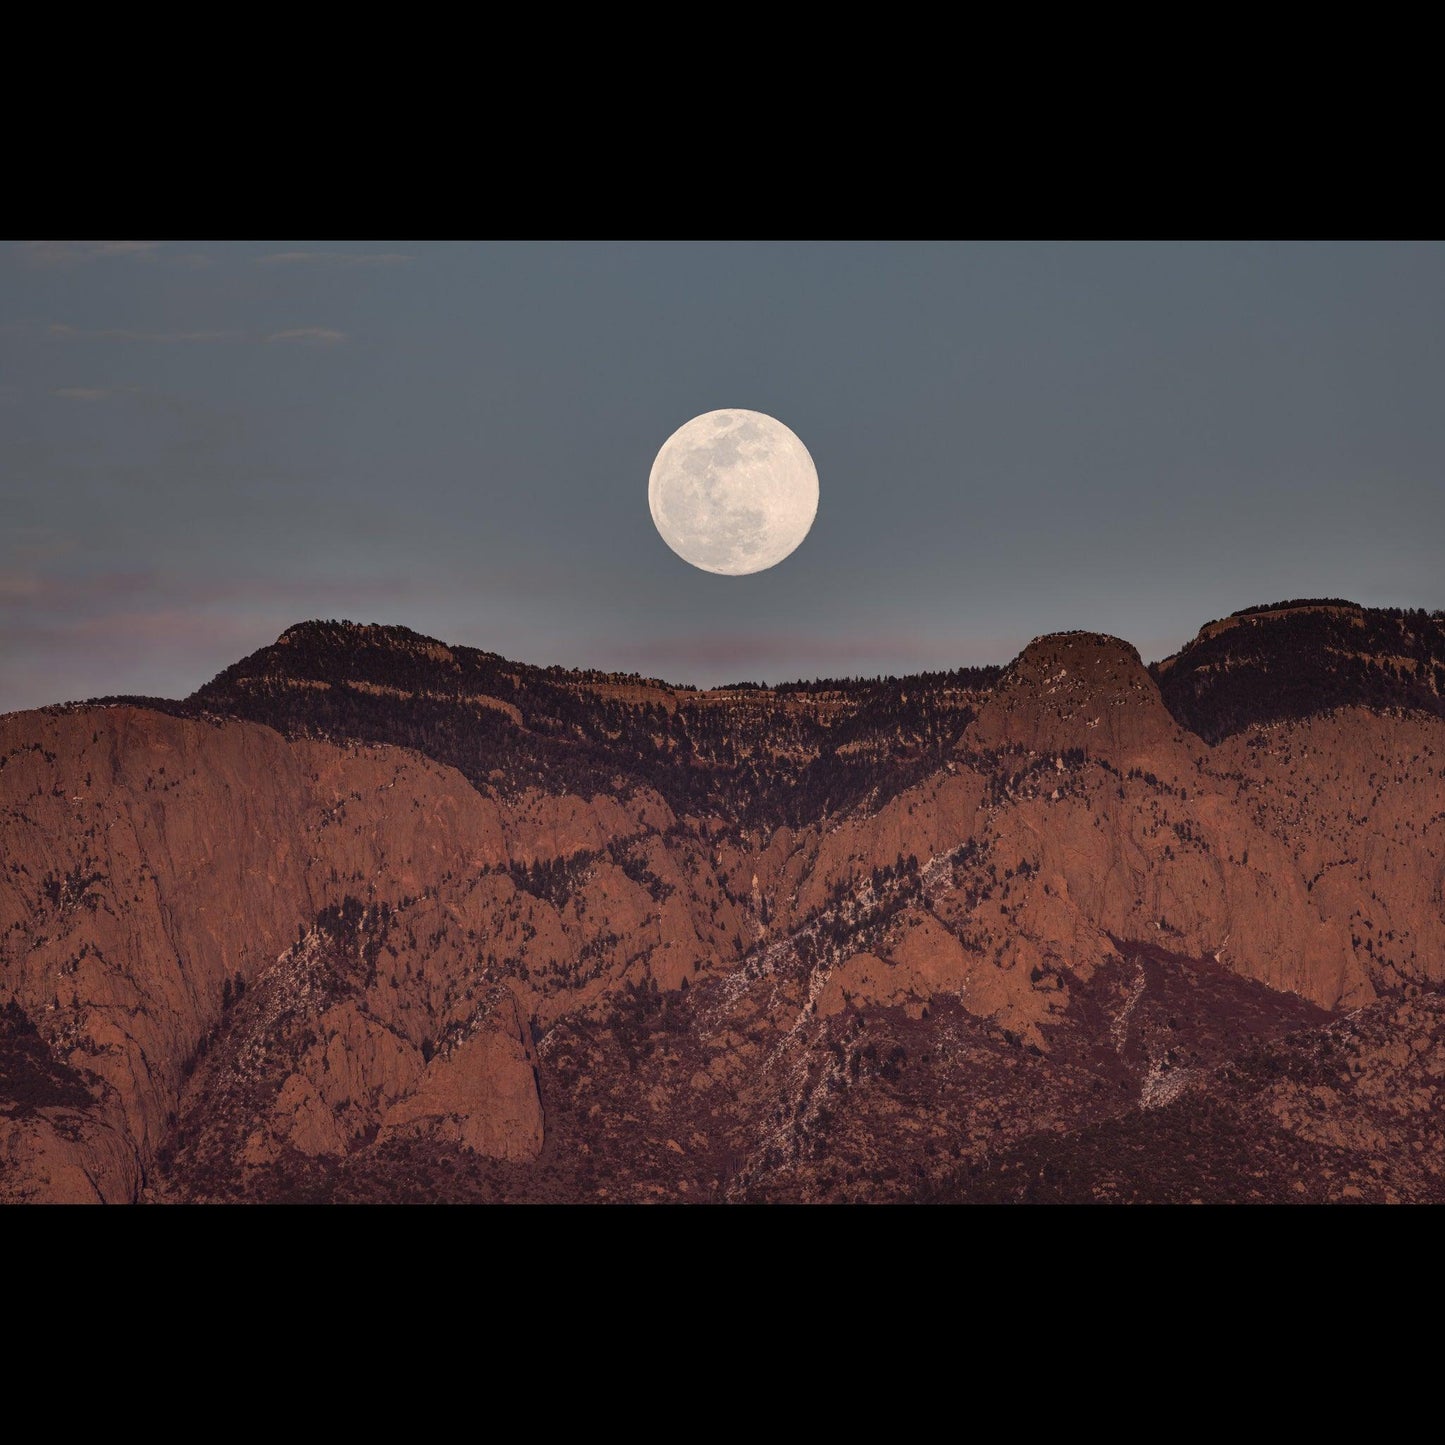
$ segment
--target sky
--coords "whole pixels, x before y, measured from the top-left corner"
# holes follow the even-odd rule
[[[1205,622],[1246,606],[1299,596],[1342,596],[1368,605],[1445,606],[1445,245],[1393,243],[492,243],[283,241],[27,242],[0,245],[0,712],[110,693],[184,696],[297,621],[316,617],[396,624],[531,663],[605,668],[691,683],[890,673],[1007,662],[1036,634],[1079,627],[1117,634],[1151,660],[1178,650]],[[647,507],[648,472],[663,441],[694,415],[741,407],[778,417],[804,441],[819,471],[819,514],[805,542],[776,568],[735,578],[693,569],[662,542]]]

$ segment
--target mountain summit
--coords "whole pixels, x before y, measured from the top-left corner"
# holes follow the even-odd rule
[[[1061,751],[1073,748],[1114,756],[1179,737],[1179,730],[1161,699],[1159,688],[1131,644],[1104,634],[1078,631],[1049,634],[1035,639],[1006,670],[982,709],[974,732],[980,741],[1018,744],[1034,751]]]
[[[1208,741],[1216,742],[1253,724],[1308,717],[1336,707],[1399,708],[1445,716],[1445,612],[1366,608],[1336,598],[1283,602],[1244,610],[1204,626],[1190,644],[1152,669],[1168,706],[1181,723]]]
[[[129,699],[0,716],[0,1198],[12,1200],[1442,1200],[1445,1174],[1438,1080],[1445,1063],[1445,654],[1441,615],[1370,610],[1325,599],[1237,612],[1152,669],[1122,640],[1078,631],[1038,637],[1008,667],[701,691],[634,675],[533,667],[395,627],[303,622],[181,701]]]

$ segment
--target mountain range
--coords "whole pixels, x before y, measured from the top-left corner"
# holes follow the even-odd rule
[[[11,1201],[283,1202],[1408,1202],[1445,1200],[1445,614],[1308,598],[1248,609],[1208,624],[1177,654],[1147,667],[1127,641],[1088,631],[1039,636],[1005,667],[697,690],[635,675],[534,667],[390,626],[305,621],[182,700],[116,697],[0,716],[0,1199]]]

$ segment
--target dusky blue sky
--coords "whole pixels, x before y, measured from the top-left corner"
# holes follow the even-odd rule
[[[1340,595],[1369,604],[1445,607],[1445,246],[1433,244],[279,242],[14,243],[0,247],[0,711],[119,691],[180,696],[305,617],[391,622],[530,662],[634,670],[685,683],[887,672],[1007,661],[1036,633],[1085,626],[1126,637],[1150,660],[1176,650],[1203,622],[1244,606],[1299,595]],[[689,417],[725,406],[769,412],[803,438],[821,476],[818,521],[800,549],[773,570],[734,579],[691,569],[655,533],[646,496],[656,450]]]

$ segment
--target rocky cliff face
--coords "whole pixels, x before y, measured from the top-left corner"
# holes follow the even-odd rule
[[[1341,705],[1246,726],[1213,745],[1181,724],[1167,687],[1128,644],[1092,633],[1050,634],[998,672],[700,695],[649,680],[544,672],[394,630],[307,623],[185,704],[72,707],[0,717],[0,1194],[8,1199],[526,1198],[872,1198],[998,1187],[1005,1158],[1043,1130],[1066,1138],[1212,1092],[1234,1053],[1365,1007],[1384,1019],[1445,985],[1445,720],[1428,710]],[[1346,1183],[1392,1144],[1346,1129]],[[1391,1184],[1396,1197],[1435,1197],[1425,1167]],[[1426,1030],[1418,1089],[1431,1101],[1437,1053]],[[1425,1103],[1409,1125],[1438,1144]],[[435,744],[442,761],[377,735]],[[372,741],[337,734],[344,719]]]

